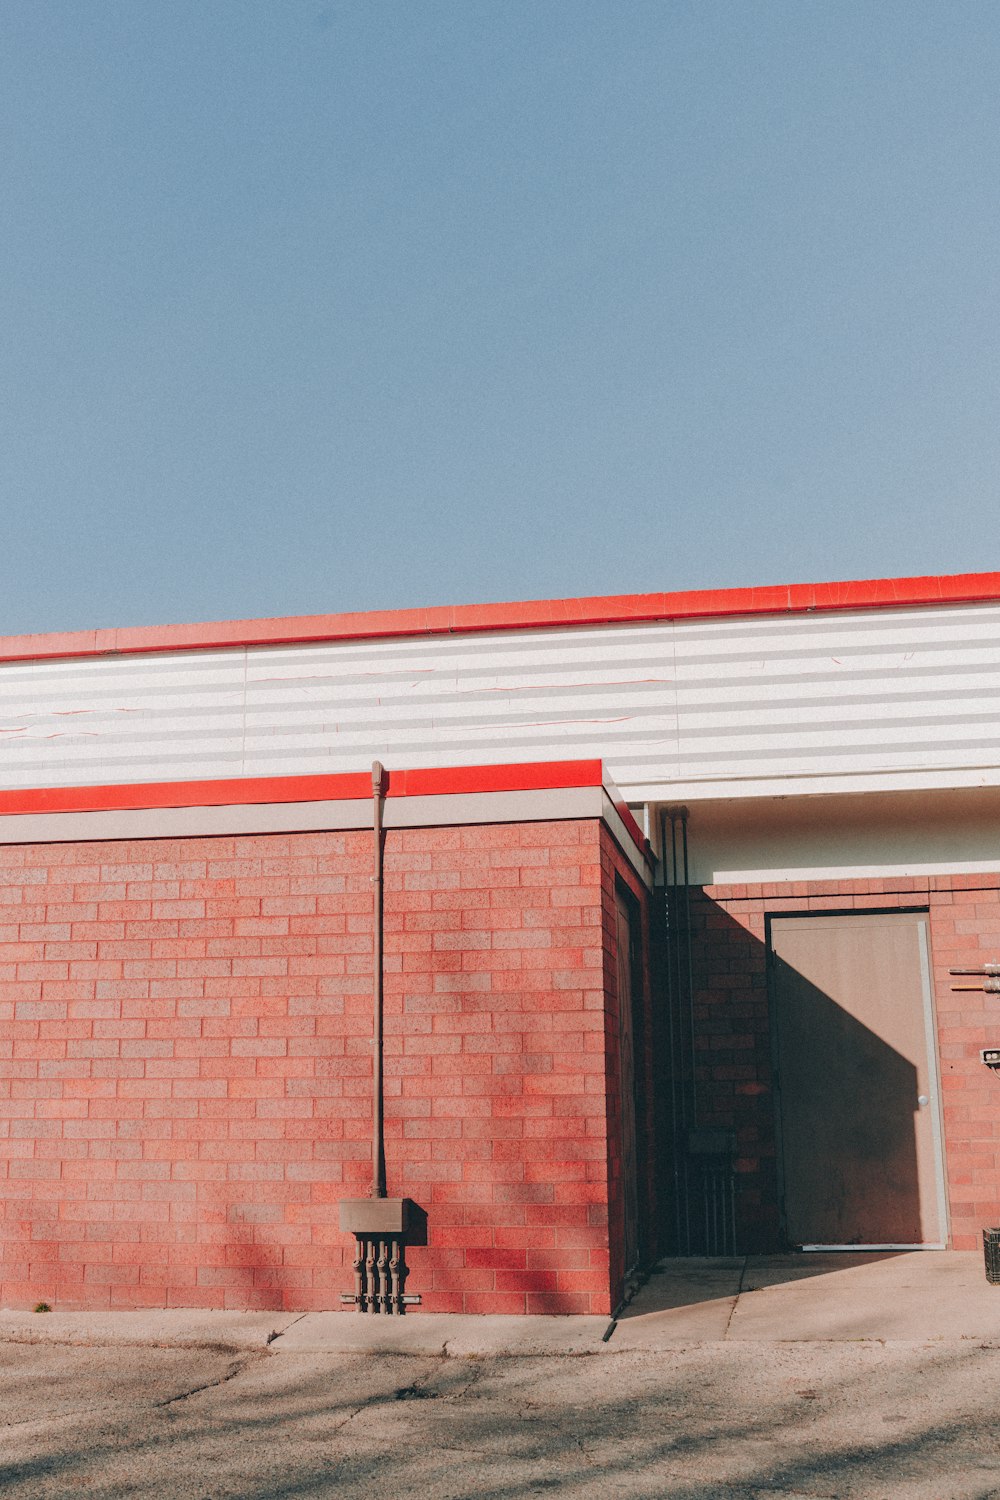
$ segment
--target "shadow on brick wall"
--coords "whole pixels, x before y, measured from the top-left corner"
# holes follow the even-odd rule
[[[669,939],[678,947],[690,941],[689,958],[665,945],[667,1016],[662,1039],[661,1098],[665,1100],[661,1182],[663,1244],[670,1255],[771,1254],[807,1244],[917,1244],[922,1238],[916,1148],[917,1072],[911,1063],[787,962],[769,971],[766,943],[702,891],[692,890],[685,914],[687,930],[676,919]],[[775,1077],[776,1046],[772,1018],[774,995],[780,995],[782,1079]]]

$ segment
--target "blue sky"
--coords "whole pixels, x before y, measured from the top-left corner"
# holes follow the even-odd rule
[[[504,599],[992,569],[998,565],[1000,298],[1000,9],[966,0],[727,0],[86,0],[6,0],[0,11],[0,516],[0,633]]]

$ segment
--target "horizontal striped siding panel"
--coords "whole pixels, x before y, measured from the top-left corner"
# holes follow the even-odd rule
[[[732,780],[734,795],[749,780],[858,775],[1000,768],[1000,606],[990,604],[818,616],[780,616],[611,626],[21,663],[0,666],[0,786],[19,787],[353,771],[378,757],[390,765],[414,767],[602,757],[623,790]]]

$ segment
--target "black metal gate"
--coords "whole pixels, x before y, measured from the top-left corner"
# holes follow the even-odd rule
[[[678,1256],[725,1256],[739,1253],[738,1209],[735,1168],[735,1137],[732,1131],[703,1125],[699,1120],[698,1075],[692,924],[688,857],[687,808],[665,808],[661,823],[663,886],[661,964],[665,1011],[662,1024],[669,1075],[669,1106],[661,1143],[667,1165],[660,1173],[661,1200],[667,1205],[664,1227],[667,1253]]]

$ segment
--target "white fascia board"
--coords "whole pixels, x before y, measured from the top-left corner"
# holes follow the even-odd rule
[[[651,889],[653,885],[654,863],[651,859],[646,859],[637,847],[617,809],[606,791],[602,787],[602,815],[604,821],[622,852],[645,885]]]
[[[1000,766],[991,766],[938,770],[872,773],[785,776],[770,778],[736,778],[627,781],[623,778],[619,783],[623,795],[630,804],[652,802],[683,803],[765,797],[796,798],[857,793],[962,789],[1000,786]]]

